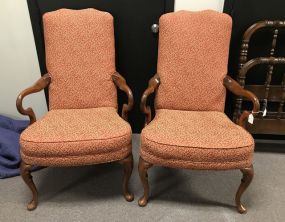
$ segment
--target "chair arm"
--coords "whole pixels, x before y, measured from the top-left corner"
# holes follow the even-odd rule
[[[30,122],[30,124],[36,122],[36,117],[34,112],[32,108],[30,107],[29,107],[26,109],[23,108],[23,101],[24,97],[30,94],[32,94],[40,91],[49,85],[51,81],[51,76],[50,78],[49,74],[45,74],[32,86],[22,91],[18,96],[16,100],[16,106],[19,113],[29,116]]]
[[[114,73],[112,76],[112,79],[115,84],[118,88],[126,93],[128,98],[128,104],[123,104],[122,110],[122,114],[121,115],[123,119],[127,121],[128,117],[128,113],[133,107],[134,102],[133,95],[132,91],[131,90],[127,84],[125,78],[118,73]]]
[[[160,84],[160,79],[158,74],[156,74],[149,80],[148,87],[144,92],[141,98],[140,108],[142,113],[143,112],[146,115],[145,120],[145,125],[147,125],[151,120],[151,110],[150,106],[147,106],[147,100],[148,96],[156,91]]]
[[[259,113],[260,108],[260,104],[258,98],[251,92],[247,90],[240,86],[241,85],[229,76],[226,76],[223,82],[225,87],[234,94],[238,96],[241,96],[247,98],[252,101],[253,105],[253,109],[251,112],[247,111],[243,111],[238,121],[238,125],[245,127],[245,122],[247,118],[248,120],[248,118],[251,113],[254,117],[257,113]]]

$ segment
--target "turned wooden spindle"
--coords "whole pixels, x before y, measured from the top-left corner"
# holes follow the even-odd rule
[[[268,65],[267,75],[266,76],[266,80],[264,86],[265,84],[265,93],[264,97],[262,110],[265,111],[267,108],[267,103],[269,95],[270,87],[273,73],[274,67],[271,63],[270,65]],[[270,53],[270,57],[273,57],[275,55],[275,51],[277,39],[279,30],[277,29],[276,28],[273,32],[273,36],[271,48]],[[263,118],[263,115],[261,115],[261,118]]]
[[[285,101],[285,72],[283,75],[283,79],[281,84],[282,92],[281,99],[278,110],[277,118],[280,119],[282,118],[282,114]]]

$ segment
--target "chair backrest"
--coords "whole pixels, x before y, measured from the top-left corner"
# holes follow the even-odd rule
[[[161,17],[159,23],[159,47],[157,72],[162,80],[157,93],[155,105],[157,109],[201,110],[208,110],[223,111],[225,100],[225,88],[223,85],[223,79],[227,73],[228,56],[232,24],[231,16],[210,10],[205,11],[197,12],[182,11],[166,14]]]
[[[49,88],[49,109],[55,109],[81,108],[112,107],[117,107],[117,99],[116,88],[112,81],[111,76],[115,71],[115,51],[114,38],[113,17],[109,13],[88,8],[90,9],[77,10],[63,9],[43,14],[43,21],[46,57],[46,64],[48,72],[52,79]]]

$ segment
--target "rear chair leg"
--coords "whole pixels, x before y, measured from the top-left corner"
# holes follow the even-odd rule
[[[32,199],[29,204],[28,202],[27,208],[29,211],[33,210],[37,207],[38,203],[38,192],[34,183],[32,177],[30,173],[30,171],[32,167],[32,165],[29,165],[25,163],[22,161],[20,167],[20,173],[24,181],[30,189],[32,191],[32,195],[33,195]]]
[[[143,184],[144,192],[143,196],[140,198],[138,202],[139,206],[143,207],[147,205],[149,196],[149,189],[148,176],[147,172],[148,168],[152,167],[152,164],[147,162],[140,157],[139,162],[139,167],[138,165],[139,171],[139,173],[142,184]]]
[[[129,180],[131,176],[133,168],[133,155],[131,154],[124,159],[119,161],[119,163],[123,165],[124,169],[123,186],[123,194],[126,200],[130,202],[134,200],[134,194],[130,192],[129,191],[128,186]]]
[[[242,205],[240,200],[242,195],[247,188],[250,184],[253,178],[254,174],[254,170],[252,164],[251,166],[247,168],[241,169],[241,171],[243,175],[242,180],[241,178],[241,183],[236,194],[235,201],[236,201],[236,205],[238,212],[242,214],[242,213],[246,213],[246,208]]]

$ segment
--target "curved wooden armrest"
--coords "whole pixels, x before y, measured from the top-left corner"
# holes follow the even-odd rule
[[[233,79],[229,76],[226,76],[223,82],[225,87],[229,90],[236,95],[241,96],[247,98],[252,101],[253,105],[253,109],[251,112],[247,111],[243,111],[238,121],[238,125],[245,127],[245,122],[248,118],[250,114],[255,115],[259,112],[260,108],[260,104],[258,98],[251,92],[241,87],[240,84]]]
[[[26,109],[23,108],[23,104],[22,104],[24,97],[30,94],[35,93],[40,91],[49,85],[51,81],[51,76],[50,78],[49,74],[46,74],[40,78],[34,85],[22,91],[18,96],[16,102],[16,106],[19,113],[29,116],[30,120],[30,124],[34,123],[36,121],[36,117],[34,112],[32,108],[30,107],[29,107]]]
[[[160,84],[160,79],[158,74],[156,74],[149,80],[148,87],[144,92],[141,98],[140,108],[142,112],[146,115],[145,120],[145,125],[147,125],[151,120],[151,107],[146,105],[148,96],[156,91]]]
[[[121,115],[123,119],[127,121],[128,117],[128,113],[133,107],[134,102],[133,95],[131,90],[127,84],[125,78],[118,73],[114,73],[112,76],[112,79],[115,84],[118,88],[126,93],[128,98],[128,104],[123,104],[122,110],[122,114]]]

